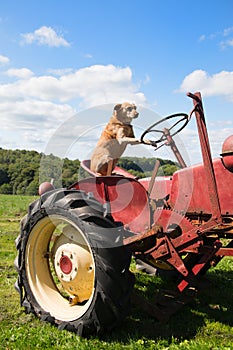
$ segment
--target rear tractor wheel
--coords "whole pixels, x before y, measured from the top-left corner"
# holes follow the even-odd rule
[[[116,325],[129,313],[129,301],[134,281],[134,277],[129,271],[131,255],[122,244],[122,231],[105,212],[104,207],[92,198],[81,191],[73,190],[53,190],[43,195],[29,207],[28,215],[21,222],[21,232],[16,241],[18,253],[15,263],[18,273],[18,278],[15,286],[20,295],[21,301],[27,312],[33,312],[41,319],[57,325],[59,329],[66,329],[84,336],[103,332],[111,329]]]

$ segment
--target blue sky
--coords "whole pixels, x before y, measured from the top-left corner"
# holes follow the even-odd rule
[[[58,146],[51,146],[57,136],[58,143],[68,144],[67,151],[62,150],[64,156],[69,155],[70,149],[74,148],[78,158],[86,157],[94,147],[102,126],[108,119],[114,104],[127,100],[135,102],[141,108],[145,107],[163,117],[173,113],[191,111],[192,103],[186,96],[187,91],[201,91],[203,97],[213,156],[217,156],[221,151],[221,145],[225,138],[233,133],[233,0],[197,0],[193,3],[182,0],[98,0],[65,0],[39,0],[9,0],[0,2],[0,147],[10,149],[33,149],[43,152],[49,149],[56,153]],[[200,157],[194,121],[179,135],[191,162],[198,162]],[[153,114],[147,114],[142,108],[137,124],[138,132],[153,122]],[[91,108],[107,104],[106,113],[98,107],[96,114],[87,111]],[[76,114],[77,118],[73,126],[71,121]],[[77,146],[81,134],[83,141]]]

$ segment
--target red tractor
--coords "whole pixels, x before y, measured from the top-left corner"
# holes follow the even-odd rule
[[[21,220],[21,232],[16,241],[18,255],[15,261],[18,277],[15,286],[20,295],[20,302],[27,312],[32,312],[41,319],[55,324],[58,328],[73,331],[80,335],[94,334],[110,330],[121,321],[128,313],[135,278],[129,267],[133,257],[146,270],[155,269],[161,271],[173,270],[177,275],[176,299],[183,296],[190,287],[197,286],[199,276],[216,264],[225,256],[233,256],[233,136],[228,137],[223,144],[221,157],[212,160],[200,93],[188,94],[193,100],[194,108],[190,114],[176,114],[163,119],[153,125],[141,135],[142,143],[145,136],[152,138],[154,147],[165,144],[171,146],[182,168],[174,173],[172,177],[156,177],[159,165],[157,161],[151,178],[138,180],[121,168],[115,168],[116,174],[109,176],[99,176],[88,169],[89,161],[84,161],[81,166],[90,174],[68,188],[56,189],[51,186],[35,201],[28,207],[28,214]],[[193,114],[196,118],[203,160],[202,164],[187,167],[176,146],[173,136],[185,127]],[[160,319],[167,318],[167,313],[157,305],[153,305],[140,301],[143,307]],[[161,122],[168,119],[171,123],[174,117],[175,123],[169,128],[160,128]]]

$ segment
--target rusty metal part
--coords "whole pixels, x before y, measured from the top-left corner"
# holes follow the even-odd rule
[[[203,244],[201,236],[197,234],[196,230],[190,221],[184,216],[176,212],[171,210],[164,209],[160,211],[158,210],[155,214],[155,220],[158,225],[162,226],[163,230],[163,235],[158,237],[156,248],[150,251],[144,252],[148,260],[153,261],[163,261],[171,266],[184,276],[188,275],[188,270],[185,264],[183,256],[192,253],[198,253],[199,248]],[[189,233],[187,236],[187,232]]]
[[[192,98],[194,106],[194,111],[196,118],[199,137],[205,171],[207,179],[209,195],[212,207],[212,216],[218,220],[218,222],[221,222],[221,211],[219,198],[216,180],[213,165],[208,135],[206,125],[205,119],[200,92],[196,92],[195,94],[189,93],[188,92],[187,96]]]
[[[216,223],[214,220],[211,220],[197,229],[196,227],[186,232],[182,232],[182,235],[176,238],[172,239],[167,235],[161,238],[157,238],[157,243],[153,250],[145,252],[146,256],[148,253],[148,259],[164,260],[169,263],[178,271],[185,277],[190,276],[190,272],[185,265],[185,264],[181,257],[181,254],[188,253],[196,253],[200,254],[200,257],[204,259],[199,265],[199,270],[195,273],[198,273],[213,257],[221,246],[221,242],[217,242],[214,246],[208,247],[206,254],[203,253],[203,235],[218,225]],[[184,285],[184,289],[190,284],[188,283]],[[193,273],[191,270],[191,275]]]
[[[181,252],[189,247],[188,251],[197,252],[197,249],[192,246],[193,244],[198,247],[200,246],[202,239],[198,232],[197,228],[194,227],[190,220],[188,220],[184,215],[172,210],[166,209],[158,210],[154,213],[154,222],[163,228],[163,235],[158,235],[158,239],[156,247],[149,252],[151,255],[156,255],[165,256],[169,251],[166,246],[168,240],[172,240],[172,244],[177,248],[179,247]],[[198,244],[194,243],[199,240]]]
[[[216,252],[213,264],[211,265],[216,266],[219,261],[225,256],[233,256],[233,240],[231,240],[226,246],[222,247]]]
[[[159,169],[160,163],[161,162],[157,159],[155,163],[155,164],[152,174],[149,184],[148,191],[148,195],[150,196],[152,190],[154,185],[155,179],[157,175]]]
[[[233,249],[231,248],[220,248],[216,253],[215,255],[220,256],[233,256]]]
[[[164,129],[164,134],[167,140],[166,145],[171,147],[171,149],[176,158],[178,162],[181,167],[182,168],[188,167],[187,166],[178,148],[177,147],[175,142],[173,138],[170,133],[169,129],[165,128]]]
[[[222,245],[220,241],[216,241],[206,254],[202,255],[199,261],[195,265],[186,277],[186,278],[181,281],[177,286],[179,291],[181,292],[191,284],[194,280],[197,275],[201,270],[203,268],[209,263],[213,256],[215,256],[217,251],[221,248],[221,244]]]
[[[152,228],[140,234],[134,234],[132,231],[132,235],[131,235],[123,240],[123,244],[130,247],[132,251],[144,251],[149,249],[155,245],[156,243],[156,237],[160,232],[161,234],[162,230],[161,226],[155,225],[153,225]]]

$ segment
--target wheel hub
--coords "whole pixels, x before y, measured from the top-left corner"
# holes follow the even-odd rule
[[[93,260],[89,250],[85,245],[78,244],[72,240],[72,241],[66,236],[62,234],[56,241],[53,248],[53,254],[54,268],[57,276],[66,292],[72,297],[75,297],[76,302],[82,302],[89,299],[93,291],[94,285],[94,271]]]
[[[62,256],[60,260],[59,264],[61,271],[65,274],[70,274],[72,270],[72,266],[73,266],[71,261],[69,257],[67,256]]]
[[[71,244],[67,243],[68,244],[62,244],[57,250],[55,255],[55,259],[54,263],[56,272],[58,277],[60,281],[64,281],[68,282],[73,280],[76,278],[78,271],[78,258],[79,250],[75,244]]]

